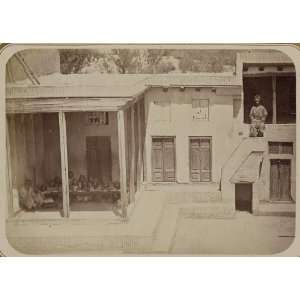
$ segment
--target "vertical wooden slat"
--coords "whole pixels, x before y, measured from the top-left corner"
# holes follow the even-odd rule
[[[11,170],[12,182],[12,186],[18,186],[18,180],[17,176],[18,172],[17,173],[18,162],[17,145],[16,126],[16,116],[15,114],[11,114],[8,119],[8,131],[10,144],[11,154],[10,152],[11,158]]]
[[[276,104],[277,106],[276,93],[276,76],[272,76],[272,93],[273,91],[272,104],[273,110],[272,123],[275,124],[277,123],[277,109]]]
[[[67,145],[67,139],[66,124],[65,113],[63,112],[59,112],[59,122],[60,142],[61,164],[62,187],[63,205],[63,216],[65,217],[69,217],[69,189],[68,170],[68,166]]]
[[[280,183],[279,174],[279,169],[277,160],[271,160],[270,169],[270,196],[271,200],[278,200],[280,191],[279,190]]]
[[[138,192],[141,188],[142,178],[143,171],[142,156],[142,137],[141,110],[141,102],[138,102],[137,107],[137,120],[138,126],[137,130],[138,144],[138,151],[137,170],[137,186]]]
[[[279,179],[280,191],[280,200],[285,201],[291,200],[290,199],[290,161],[288,160],[280,160],[279,171],[279,175],[280,181]]]
[[[130,202],[132,203],[134,200],[135,189],[134,185],[135,175],[135,113],[134,106],[132,106],[130,110],[131,118],[131,147],[130,164],[131,162],[130,169]]]
[[[151,143],[148,138],[146,138],[147,125],[147,121],[148,109],[147,110],[147,115],[146,112],[145,100],[144,98],[140,101],[141,109],[141,114],[142,142],[142,181],[146,182],[150,179],[147,178],[147,150],[146,143],[148,143],[149,148],[151,147]]]
[[[210,154],[211,148],[210,143],[210,139],[209,139],[204,138],[200,140],[200,164],[201,168],[200,173],[201,181],[210,181],[211,177],[211,159]]]
[[[162,139],[154,138],[152,140],[152,181],[157,182],[162,182],[163,180],[163,144]]]
[[[125,142],[125,127],[124,112],[125,111],[121,110],[117,112],[118,126],[118,136],[119,154],[120,176],[120,187],[121,195],[122,211],[122,215],[125,219],[127,216],[127,208],[128,204],[127,193],[127,188],[126,167],[126,163]]]
[[[175,143],[173,138],[168,139],[168,138],[164,140],[163,145],[163,165],[164,181],[169,182],[175,181],[175,172],[176,174],[175,165]]]
[[[200,163],[200,143],[199,139],[190,139],[190,175],[191,181],[195,182],[199,182],[201,181],[200,174],[200,168],[201,170]]]

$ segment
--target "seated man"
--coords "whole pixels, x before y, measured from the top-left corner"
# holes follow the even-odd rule
[[[261,99],[260,95],[255,95],[254,100],[255,104],[251,109],[249,116],[251,121],[250,130],[250,137],[264,137],[265,123],[268,113],[266,109],[261,103]]]
[[[26,179],[24,184],[25,185],[21,187],[19,194],[20,198],[20,206],[26,210],[33,210],[39,207],[43,204],[43,197],[41,193],[39,192],[34,191],[31,180]]]

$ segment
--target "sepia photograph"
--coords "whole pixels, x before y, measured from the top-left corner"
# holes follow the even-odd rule
[[[5,256],[128,256],[151,256],[280,255],[292,245],[295,239],[296,197],[296,65],[289,55],[275,46],[247,46],[143,45],[124,45],[99,46],[9,45],[0,53],[1,67],[5,68],[5,136],[5,173],[4,210],[0,221],[5,227],[7,245],[0,249]]]

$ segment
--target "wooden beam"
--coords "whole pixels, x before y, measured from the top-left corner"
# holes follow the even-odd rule
[[[127,218],[127,208],[128,204],[127,191],[127,187],[126,168],[126,164],[125,143],[125,127],[124,112],[125,111],[121,110],[117,112],[118,126],[118,140],[119,154],[120,176],[120,186],[121,196],[122,216],[123,218]]]
[[[57,112],[61,111],[65,112],[82,111],[118,111],[120,107],[127,103],[128,99],[80,99],[66,98],[32,99],[18,98],[20,99],[7,99],[6,104],[6,113],[26,113],[49,112]]]
[[[141,188],[142,180],[143,176],[143,172],[142,153],[142,133],[141,106],[141,102],[138,102],[137,105],[137,122],[138,126],[137,130],[138,146],[138,151],[137,170],[137,186],[138,192]]]
[[[130,169],[130,178],[129,182],[130,186],[130,203],[133,203],[135,198],[135,154],[135,110],[133,105],[130,109],[131,117],[131,148],[130,146],[131,150],[130,164],[131,162]]]
[[[273,112],[272,119],[272,123],[275,124],[277,123],[277,111],[276,102],[277,104],[276,97],[276,76],[272,76],[272,92],[273,90],[272,105]]]
[[[59,112],[59,124],[60,142],[61,164],[62,187],[63,205],[63,216],[65,217],[69,217],[69,187],[68,170],[68,166],[67,145],[67,141],[66,124],[65,113],[63,112]]]

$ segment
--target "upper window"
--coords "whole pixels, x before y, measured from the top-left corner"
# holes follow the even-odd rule
[[[209,100],[207,99],[192,99],[192,116],[193,120],[209,120]]]
[[[108,112],[88,112],[87,115],[87,125],[108,125],[109,123]]]
[[[293,143],[291,142],[269,142],[269,153],[272,154],[293,154]]]

